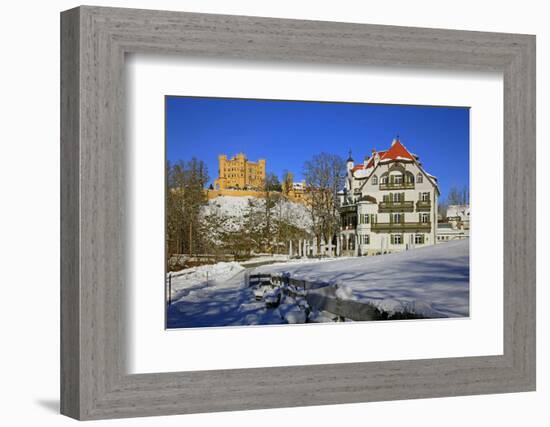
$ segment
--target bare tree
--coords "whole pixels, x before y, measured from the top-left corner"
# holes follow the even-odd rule
[[[265,178],[264,187],[265,202],[264,205],[264,222],[263,245],[265,249],[273,253],[273,246],[278,242],[274,242],[275,231],[273,218],[275,214],[275,209],[277,204],[280,200],[281,185],[276,175],[272,173],[268,173]]]
[[[339,219],[336,193],[343,185],[345,174],[345,164],[343,159],[337,155],[325,153],[320,153],[304,164],[304,174],[309,208],[313,225],[313,233],[317,238],[317,244],[320,245],[321,238],[326,242],[331,241],[339,226]]]
[[[283,194],[288,195],[291,190],[292,190],[293,184],[293,175],[290,171],[285,170],[283,174],[282,183],[282,188]]]
[[[201,206],[207,201],[204,189],[209,179],[206,164],[201,160],[193,158],[188,162],[180,161],[172,165],[167,162],[167,195],[166,206],[167,216],[166,220],[167,246],[168,253],[195,253],[205,249],[205,243],[202,239],[201,223],[199,219]]]
[[[469,190],[467,186],[464,186],[460,189],[454,186],[450,188],[449,193],[447,199],[447,205],[462,205],[469,204]]]

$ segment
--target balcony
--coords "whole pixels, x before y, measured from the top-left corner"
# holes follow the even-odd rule
[[[345,205],[341,205],[339,208],[340,213],[344,214],[345,213],[355,213],[357,209],[357,205],[355,204],[343,204]]]
[[[425,232],[429,232],[431,229],[431,222],[421,222],[395,223],[389,222],[391,223],[374,223],[371,225],[371,229],[376,232],[391,231],[404,231]]]
[[[426,200],[424,201],[420,200],[416,202],[416,210],[419,212],[428,212],[430,211],[432,206],[430,200]]]
[[[402,190],[412,189],[416,188],[414,182],[388,182],[386,183],[380,183],[379,188],[381,190]]]
[[[382,213],[392,212],[396,211],[401,212],[414,212],[414,201],[386,201],[379,203],[379,212]]]

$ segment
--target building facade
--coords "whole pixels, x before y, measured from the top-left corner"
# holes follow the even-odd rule
[[[219,164],[218,177],[214,182],[214,190],[234,189],[241,190],[258,190],[263,188],[265,182],[266,172],[266,163],[265,159],[260,159],[256,162],[249,161],[244,153],[240,153],[229,160],[226,155],[218,155]]]
[[[418,156],[409,152],[398,139],[394,139],[386,151],[372,150],[372,154],[361,163],[356,165],[350,154],[346,164],[347,174],[344,189],[338,193],[341,228],[337,241],[340,254],[358,256],[397,252],[422,246],[435,244],[437,240],[437,207],[439,192],[436,178],[425,171]]]

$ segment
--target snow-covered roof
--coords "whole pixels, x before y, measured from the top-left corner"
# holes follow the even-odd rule
[[[447,217],[459,217],[463,219],[464,219],[470,215],[470,209],[469,205],[449,205],[446,213]]]
[[[368,168],[361,167],[361,168],[356,169],[353,174],[354,177],[359,179],[363,178],[367,178],[373,170],[373,168],[372,167]]]

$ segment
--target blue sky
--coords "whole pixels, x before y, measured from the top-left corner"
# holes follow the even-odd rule
[[[370,154],[372,149],[387,150],[396,134],[408,150],[420,156],[420,160],[427,172],[438,177],[441,194],[443,200],[451,187],[469,186],[469,108],[313,102],[183,97],[167,96],[166,101],[166,153],[168,161],[188,160],[194,157],[204,160],[208,167],[211,183],[217,176],[218,167],[217,154],[226,154],[231,157],[239,152],[244,152],[250,160],[255,161],[259,158],[265,158],[267,172],[273,172],[281,179],[284,170],[292,171],[297,182],[302,179],[303,163],[322,151],[337,154],[346,159],[350,149],[356,163],[362,162],[365,156]]]

